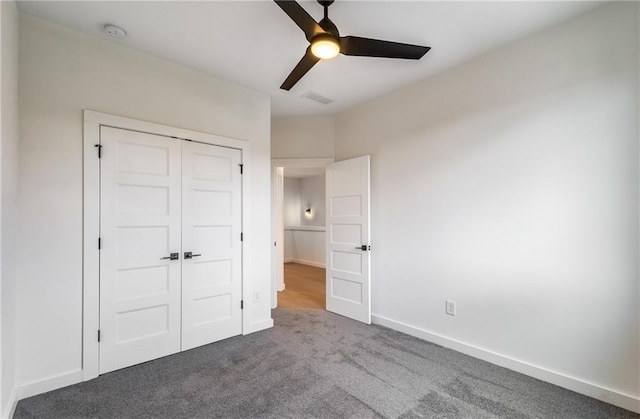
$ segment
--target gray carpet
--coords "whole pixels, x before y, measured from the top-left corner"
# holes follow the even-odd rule
[[[15,419],[30,418],[277,418],[330,417],[350,418],[640,418],[636,414],[383,327],[366,325],[320,310],[277,309],[273,313],[275,327],[269,330],[220,342],[100,376],[93,380],[20,401],[14,414]]]

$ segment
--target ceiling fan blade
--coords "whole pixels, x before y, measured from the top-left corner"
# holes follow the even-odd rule
[[[407,44],[373,39],[350,36],[341,37],[341,53],[345,55],[358,56],[411,59],[417,60],[421,58],[430,50],[430,47]]]
[[[309,42],[316,35],[325,32],[318,24],[296,1],[290,0],[274,0],[277,5],[302,29],[306,37]]]
[[[289,90],[321,59],[311,53],[311,50],[309,46],[305,54],[287,78],[284,82],[280,88],[284,90]]]

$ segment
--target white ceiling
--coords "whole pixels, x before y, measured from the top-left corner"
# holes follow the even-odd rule
[[[360,1],[338,0],[330,7],[329,15],[343,35],[352,35],[431,46],[432,50],[419,61],[339,56],[332,60],[319,62],[289,93],[278,88],[304,53],[308,44],[303,33],[276,4],[269,0],[254,1],[18,1],[20,11],[87,33],[95,35],[267,94],[272,98],[272,112],[275,117],[308,114],[331,114],[429,76],[593,8],[602,3],[591,1],[502,2],[408,1]],[[120,26],[128,32],[126,40],[112,40],[101,30],[107,22]],[[319,20],[322,16],[322,7],[314,1],[301,1],[303,6],[311,16]],[[301,97],[310,90],[334,100],[330,105],[324,105]]]
[[[300,179],[310,177],[320,176],[325,174],[325,167],[285,167],[283,170],[284,174],[283,174],[285,178],[296,178]]]

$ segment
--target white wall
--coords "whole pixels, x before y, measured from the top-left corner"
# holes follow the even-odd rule
[[[301,198],[300,194],[301,186],[301,179],[297,178],[290,178],[284,177],[283,194],[283,208],[284,212],[283,217],[284,226],[296,226],[301,225]]]
[[[299,263],[324,268],[326,264],[325,235],[325,229],[322,227],[287,227],[284,232],[285,246],[285,250],[284,259],[285,263],[292,262]]]
[[[0,220],[0,345],[0,417],[10,417],[15,399],[14,389],[15,385],[16,337],[16,275],[17,233],[18,155],[18,11],[14,1],[1,1],[0,8],[1,34],[0,101],[1,126],[0,135],[0,195],[1,199]]]
[[[301,214],[301,224],[305,226],[325,226],[325,197],[326,193],[325,188],[325,175],[314,176],[301,179],[300,198]],[[309,208],[312,210],[310,216],[305,213],[305,208]]]
[[[325,225],[325,175],[302,178],[284,178],[283,200],[285,229],[284,234],[284,261],[302,263],[320,267],[325,267],[325,234],[324,229],[315,228]],[[308,206],[312,209],[311,216],[306,215],[305,210]]]
[[[272,118],[271,137],[271,152],[272,158],[281,158],[334,157],[334,143],[335,136],[334,117],[330,115],[320,115],[316,116],[278,117]]]
[[[336,160],[368,154],[372,155],[372,309],[378,321],[508,364],[509,359],[534,374],[629,408],[640,409],[639,282],[638,262],[639,248],[638,3],[614,3],[446,72],[347,111],[336,118]],[[445,298],[457,302],[457,317],[445,316]]]
[[[320,176],[312,176],[305,178],[284,178],[283,198],[284,220],[285,226],[325,226],[325,175]],[[308,207],[312,210],[309,216],[305,211]]]
[[[24,387],[22,394],[46,387],[40,383],[61,383],[81,369],[82,279],[82,110],[87,109],[245,140],[251,143],[251,159],[247,164],[251,197],[251,221],[245,228],[253,268],[244,274],[244,285],[252,296],[256,291],[263,297],[258,301],[246,301],[244,316],[250,316],[255,328],[266,327],[270,324],[270,141],[270,101],[268,97],[174,64],[124,48],[116,43],[86,35],[22,14],[20,18],[20,200],[20,234],[18,264],[18,352],[17,382]]]

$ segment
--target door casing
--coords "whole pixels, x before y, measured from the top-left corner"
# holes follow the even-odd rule
[[[99,345],[98,341],[99,319],[99,258],[98,239],[100,235],[100,169],[98,156],[100,140],[100,126],[107,126],[172,137],[241,150],[243,163],[242,202],[242,226],[249,226],[250,192],[249,182],[243,181],[250,177],[250,144],[246,141],[204,133],[88,110],[84,110],[83,147],[83,299],[82,376],[84,382],[99,376]],[[243,244],[242,271],[248,273],[251,256],[251,235],[244,231],[245,237]],[[242,285],[242,299],[248,302],[251,285],[243,274]],[[250,315],[243,315],[242,334],[250,332]]]
[[[271,159],[271,166],[272,194],[272,241],[276,244],[272,248],[272,261],[271,306],[274,310],[277,306],[277,292],[284,289],[284,276],[282,268],[284,261],[282,248],[284,247],[282,212],[283,202],[282,185],[278,185],[278,168],[325,167],[327,164],[335,162],[335,158],[319,158],[297,159],[293,158],[291,159]]]

